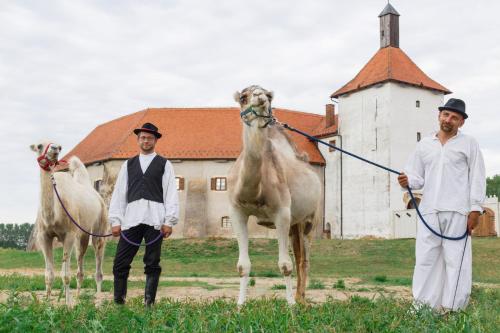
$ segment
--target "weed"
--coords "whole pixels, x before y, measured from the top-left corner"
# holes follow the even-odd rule
[[[323,282],[319,280],[313,279],[311,279],[308,286],[308,289],[325,289],[325,286]]]
[[[340,279],[333,285],[333,288],[337,289],[341,289],[342,290],[346,289],[345,283],[344,280]]]

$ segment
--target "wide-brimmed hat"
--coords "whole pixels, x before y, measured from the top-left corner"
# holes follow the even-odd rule
[[[142,125],[142,128],[138,128],[133,131],[136,135],[139,135],[140,132],[147,132],[153,134],[158,139],[162,137],[162,134],[158,132],[158,128],[154,125],[151,123],[146,123]]]
[[[460,99],[459,99],[452,98],[447,101],[445,105],[438,108],[440,111],[447,110],[459,113],[467,120],[468,116],[465,111],[466,109],[464,101]]]

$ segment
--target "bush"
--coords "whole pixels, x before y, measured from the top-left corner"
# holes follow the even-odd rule
[[[376,276],[375,276],[374,280],[377,282],[387,282],[388,280],[386,275],[378,275]]]
[[[276,284],[272,286],[271,289],[272,290],[281,290],[286,289],[286,286],[283,284]]]
[[[319,280],[312,279],[309,283],[308,289],[325,289],[325,286],[323,282]]]
[[[346,289],[345,283],[344,280],[340,279],[333,285],[333,288],[337,289],[341,289],[342,290]]]
[[[256,282],[255,278],[252,277],[249,282],[249,284],[251,287],[255,286]]]

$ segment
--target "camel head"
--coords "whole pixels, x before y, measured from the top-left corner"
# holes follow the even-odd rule
[[[272,116],[271,102],[273,98],[273,92],[265,89],[257,85],[253,85],[244,89],[240,92],[235,92],[234,97],[235,101],[239,103],[241,111],[240,115],[245,124],[249,126],[255,119],[259,119],[259,122],[266,123],[266,126],[258,126],[261,127],[266,127]]]
[[[30,145],[31,150],[37,153],[37,160],[41,168],[47,171],[49,171],[52,167],[58,163],[58,158],[62,148],[59,144],[54,143],[42,142],[43,143],[34,144]]]

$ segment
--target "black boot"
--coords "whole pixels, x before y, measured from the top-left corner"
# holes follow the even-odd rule
[[[127,291],[127,278],[115,278],[114,281],[114,302],[117,304],[125,304],[125,302]]]
[[[155,303],[156,294],[159,281],[159,275],[147,275],[146,277],[145,294],[144,302],[145,306],[149,307],[153,304]]]

